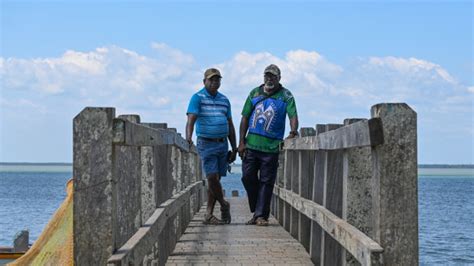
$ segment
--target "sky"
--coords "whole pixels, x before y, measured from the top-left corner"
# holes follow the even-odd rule
[[[405,102],[418,113],[418,163],[474,164],[474,112],[473,1],[181,1],[1,1],[0,92],[0,162],[72,162],[72,119],[86,106],[116,107],[116,114],[140,114],[142,122],[164,122],[184,133],[187,105],[192,94],[201,89],[204,70],[210,67],[220,68],[223,77],[220,91],[231,100],[234,125],[238,125],[243,104],[250,90],[262,83],[264,66],[274,63],[281,68],[283,85],[292,91],[295,97],[301,126],[313,128],[316,124],[341,123],[346,118],[370,118],[370,106],[385,102]]]

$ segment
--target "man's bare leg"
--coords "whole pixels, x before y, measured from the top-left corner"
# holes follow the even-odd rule
[[[208,193],[208,198],[207,211],[206,216],[209,217],[214,214],[213,213],[214,207],[215,207],[216,199],[213,194],[210,188],[208,188],[207,195]]]
[[[224,222],[220,220],[213,215],[215,204],[218,199],[217,200],[216,194],[219,195],[218,191],[216,192],[215,176],[213,175],[209,175],[207,176],[208,182],[208,202],[206,211],[206,215],[204,221],[205,224],[210,224],[215,225],[224,224]],[[222,194],[222,188],[220,186],[221,192],[221,196]]]
[[[222,186],[220,182],[220,176],[217,174],[212,174],[208,176],[209,190],[213,195],[215,199],[216,200],[217,200],[222,207],[227,206],[230,204],[226,201],[225,201],[223,193]]]
[[[231,221],[230,210],[229,211],[230,205],[224,198],[222,187],[219,174],[213,174],[208,176],[209,190],[213,195],[216,201],[218,201],[221,206],[221,210],[223,222],[226,223],[230,223]]]

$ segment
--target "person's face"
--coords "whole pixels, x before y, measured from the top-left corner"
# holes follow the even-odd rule
[[[220,77],[216,75],[210,78],[206,78],[204,81],[204,83],[205,87],[211,90],[216,90],[220,87],[221,81],[221,77]]]
[[[270,90],[274,89],[278,86],[279,82],[279,77],[271,73],[268,73],[268,72],[264,74],[264,83],[266,88]]]

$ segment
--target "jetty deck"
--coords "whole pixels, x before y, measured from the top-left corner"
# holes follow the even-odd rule
[[[286,140],[280,150],[278,167],[271,207],[272,221],[269,227],[248,226],[243,224],[250,218],[244,199],[232,199],[233,222],[229,225],[217,226],[205,226],[200,223],[207,198],[207,184],[196,147],[190,146],[174,128],[168,128],[166,123],[142,122],[139,115],[132,114],[115,116],[115,108],[99,107],[87,107],[73,120],[74,157],[73,161],[74,191],[73,227],[74,245],[74,265],[108,265],[225,264],[255,265],[259,264],[338,265],[418,265],[417,114],[405,103],[383,103],[372,106],[369,118],[348,118],[336,124],[317,124],[313,127],[300,128],[300,137]]]
[[[303,246],[281,227],[275,218],[272,216],[267,227],[244,224],[252,215],[249,211],[246,198],[233,197],[228,199],[231,204],[232,223],[228,225],[203,225],[202,220],[206,211],[206,205],[204,205],[191,221],[185,232],[177,243],[175,248],[168,258],[166,265],[172,266],[177,265],[313,265],[309,255]],[[220,217],[219,205],[216,204],[215,216]]]

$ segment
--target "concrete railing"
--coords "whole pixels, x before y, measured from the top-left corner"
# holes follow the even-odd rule
[[[316,128],[302,128],[300,138],[286,140],[280,155],[280,163],[277,181],[275,185],[272,212],[285,229],[305,247],[316,265],[418,265],[417,145],[417,121],[416,114],[407,104],[378,104],[371,108],[372,119],[345,119],[343,124],[316,125]]]
[[[76,265],[123,265],[156,264],[163,265],[194,214],[198,211],[205,200],[205,191],[199,159],[194,146],[190,150],[187,143],[175,130],[166,128],[166,124],[150,123],[140,123],[139,115],[126,115],[115,118],[115,108],[86,108],[74,118],[74,156],[73,160],[74,192],[73,222],[74,234],[74,260]]]

